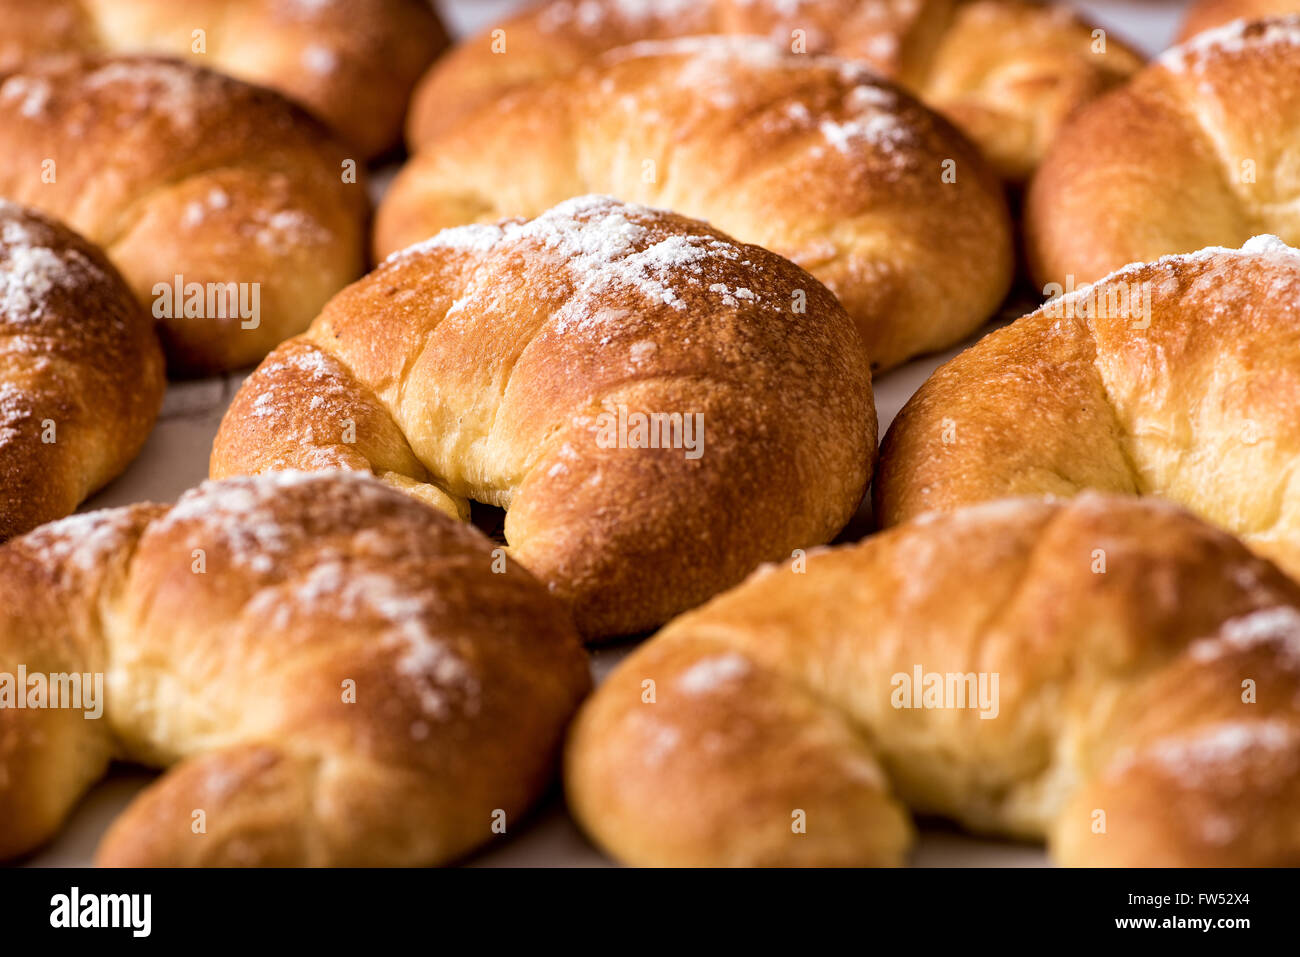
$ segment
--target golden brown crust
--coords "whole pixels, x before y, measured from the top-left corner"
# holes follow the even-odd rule
[[[590,836],[615,857],[635,865],[903,864],[912,834],[906,810],[950,818],[977,832],[1050,841],[1053,856],[1064,865],[1296,865],[1300,860],[1300,586],[1227,535],[1162,502],[1088,494],[1062,504],[1036,499],[1007,500],[914,521],[857,544],[809,554],[805,566],[773,566],[669,625],[622,664],[580,710],[565,750],[568,804]],[[971,675],[987,692],[980,701],[934,696],[910,706],[903,693],[919,666],[924,675]]]
[[[60,223],[0,199],[0,542],[73,511],[80,502],[123,471],[144,443],[160,407],[165,386],[162,352],[151,322],[117,272],[100,251]]]
[[[417,90],[408,121],[408,142],[422,148],[494,101],[531,83],[554,79],[588,63],[613,48],[634,42],[706,34],[763,35],[797,52],[827,53],[863,62],[880,75],[895,80],[957,124],[978,145],[1003,177],[1023,182],[1037,165],[1055,132],[1079,106],[1138,70],[1142,57],[1112,36],[1100,43],[1095,27],[1062,7],[1019,0],[803,0],[797,4],[728,0],[666,0],[632,3],[620,0],[554,0],[536,5],[457,47],[429,71]]]
[[[467,498],[506,508],[505,533],[512,554],[573,607],[581,632],[591,637],[646,630],[738,581],[756,564],[829,539],[848,521],[863,494],[874,461],[876,425],[866,358],[849,319],[831,294],[809,275],[778,256],[677,215],[588,196],[565,203],[535,220],[452,230],[392,258],[334,298],[307,334],[278,348],[244,385],[223,422],[212,455],[212,477],[285,468],[362,467],[448,511],[464,510]],[[658,442],[636,430],[650,416],[676,416]]]
[[[22,597],[0,607],[0,671],[104,673],[103,717],[95,721],[70,708],[0,710],[0,859],[22,854],[51,838],[72,805],[115,757],[171,769],[119,817],[101,843],[97,860],[108,865],[425,865],[453,860],[515,823],[549,784],[564,725],[589,685],[587,661],[563,609],[519,566],[494,570],[491,543],[471,527],[451,521],[364,476],[285,474],[207,484],[185,495],[175,508],[140,506],[77,517],[44,527],[0,549],[0,577],[5,593]]]
[[[1300,428],[1293,410],[1300,399],[1300,369],[1295,352],[1300,336],[1300,253],[1271,237],[1260,237],[1239,251],[1214,249],[1130,267],[1044,307],[988,337],[938,370],[905,406],[886,437],[874,492],[878,522],[888,526],[928,510],[949,510],[968,503],[1010,495],[1041,494],[1071,495],[1085,488],[1156,495],[1173,500],[1234,533],[1292,573],[1300,575],[1300,496],[1294,473]]]
[[[1032,183],[1027,196],[1025,218],[1027,254],[1035,277],[1042,283],[1089,283],[1131,262],[1143,262],[1212,245],[1238,246],[1254,235],[1270,233],[1300,244],[1300,220],[1294,200],[1300,185],[1300,168],[1294,159],[1300,150],[1300,16],[1248,24],[1235,23],[1166,52],[1129,83],[1086,107],[1063,129]]]
[[[914,355],[958,342],[986,320],[1006,294],[1012,271],[1010,228],[1001,187],[978,154],[950,125],[861,66],[828,57],[795,56],[754,37],[691,37],[618,49],[578,73],[501,99],[434,140],[402,170],[380,209],[375,228],[376,251],[385,255],[450,226],[537,214],[571,196],[597,191],[691,215],[797,262],[830,287],[856,321],[875,369],[887,369]]]
[[[159,318],[171,368],[180,373],[219,372],[255,362],[286,337],[304,329],[329,296],[364,268],[365,183],[344,181],[345,153],[314,120],[274,93],[183,63],[149,57],[100,60],[56,59],[0,78],[0,194],[59,217],[105,249],[137,296]],[[185,296],[162,298],[179,277],[202,288],[203,318],[184,315]],[[208,294],[209,284],[237,284],[249,316]]]
[[[6,25],[0,41],[0,72],[9,72],[41,56],[53,54],[153,54],[183,58],[246,81],[274,89],[306,107],[361,152],[358,161],[382,152],[396,144],[414,83],[448,42],[445,30],[429,3],[418,0],[76,0],[0,0],[0,18]]]
[[[1258,20],[1300,13],[1300,0],[1197,0],[1187,9],[1177,42],[1182,43],[1203,32],[1225,26],[1235,20]]]

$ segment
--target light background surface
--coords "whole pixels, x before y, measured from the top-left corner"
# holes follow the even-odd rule
[[[222,416],[244,376],[237,374],[218,379],[171,385],[159,422],[142,453],[127,472],[83,507],[82,511],[146,501],[169,502],[207,478],[208,455]],[[472,866],[585,866],[611,863],[587,842],[565,811],[558,791],[528,820],[518,822],[517,831],[468,861]],[[73,866],[90,864],[100,836],[135,794],[153,779],[152,774],[119,768],[82,802],[57,840],[26,862],[30,866]],[[1040,847],[975,839],[941,823],[924,823],[911,864],[918,866],[1045,866],[1048,860]],[[1151,55],[1165,49],[1175,35],[1185,4],[1180,0],[1121,2],[1114,0],[1079,0],[1073,4],[1102,26]],[[875,385],[882,434],[906,401],[934,369],[984,334],[986,328],[963,345],[941,354],[918,359],[880,378]],[[523,3],[519,0],[443,0],[437,2],[454,34],[463,37],[489,26]],[[626,647],[598,651],[593,659],[593,672],[599,681],[627,652]],[[377,179],[381,185],[389,179],[382,174]]]

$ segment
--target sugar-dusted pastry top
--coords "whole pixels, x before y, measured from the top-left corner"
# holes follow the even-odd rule
[[[876,423],[868,362],[852,322],[828,290],[792,262],[678,214],[590,195],[567,201],[535,218],[456,228],[395,254],[333,299],[307,333],[282,345],[247,379],[228,411],[214,445],[210,472],[214,478],[288,468],[364,469],[436,507],[467,517],[470,500],[504,508],[508,551],[570,605],[584,634],[592,638],[648,630],[739,580],[757,564],[830,539],[850,519],[869,481],[875,454]]]
[[[60,223],[6,200],[0,200],[0,541],[72,512],[80,502],[120,473],[143,445],[160,407],[165,384],[162,353],[152,321],[102,252]]]
[[[1300,489],[1293,476],[1300,431],[1293,409],[1300,398],[1300,312],[1300,252],[1275,237],[1261,236],[1236,249],[1213,248],[1129,266],[1055,300],[989,336],[938,370],[905,405],[885,440],[874,492],[878,521],[891,525],[922,513],[1010,495],[1072,495],[1086,489],[1159,496],[1177,502],[1236,535],[1292,573],[1300,573]]]
[[[133,866],[420,866],[453,861],[512,825],[548,787],[566,721],[590,685],[586,657],[562,606],[516,564],[499,565],[486,537],[363,475],[284,473],[202,485],[173,506],[143,505],[77,516],[43,527],[0,548],[0,667],[9,673],[85,675],[82,700],[49,708],[0,708],[0,860],[28,852],[53,837],[78,799],[117,758],[167,770],[116,819],[99,846],[99,864]]]

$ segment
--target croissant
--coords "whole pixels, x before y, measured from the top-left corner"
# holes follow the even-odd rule
[[[0,591],[14,599],[0,604],[0,835],[0,860],[28,852],[54,835],[71,808],[116,757],[169,770],[118,817],[100,844],[97,860],[104,865],[309,866],[427,865],[452,860],[510,828],[549,784],[566,722],[589,686],[588,663],[562,607],[523,569],[497,559],[484,536],[364,476],[322,472],[212,482],[184,495],[175,507],[143,505],[77,516],[45,526],[0,548]]]
[[[346,468],[371,471],[384,481],[454,515],[468,516],[468,500],[505,509],[504,534],[511,554],[571,607],[581,633],[590,638],[645,631],[742,579],[756,564],[829,539],[847,523],[863,495],[874,463],[876,427],[868,364],[851,322],[832,295],[807,273],[764,249],[741,244],[700,222],[598,196],[566,202],[534,220],[460,227],[396,255],[333,299],[307,333],[280,346],[241,387],[222,422],[211,456],[212,478],[282,469]]]
[[[55,215],[104,249],[139,299],[158,320],[170,366],[178,374],[212,373],[254,363],[285,338],[304,329],[330,295],[363,271],[363,233],[368,206],[364,184],[348,172],[356,166],[312,119],[275,94],[188,64],[152,58],[52,60],[0,77],[0,195]]]
[[[1134,265],[1062,297],[992,334],[938,370],[907,403],[887,434],[874,492],[877,519],[887,526],[929,510],[947,510],[981,500],[1024,494],[1072,495],[1085,488],[1163,496],[1224,527],[1293,574],[1300,575],[1300,488],[1292,481],[1300,435],[1295,409],[1300,393],[1300,252],[1271,237],[1258,237],[1239,250],[1215,249]]]
[[[1125,265],[1213,245],[1237,247],[1256,234],[1272,233],[1293,244],[1300,243],[1300,212],[1293,201],[1300,188],[1300,20],[1300,16],[1251,23],[1237,22],[1167,51],[1129,83],[1085,108],[1063,130],[1028,189],[1025,213],[1026,246],[1030,267],[1041,282],[1062,286],[1093,281]]]
[[[161,406],[165,384],[162,350],[149,320],[118,273],[99,250],[61,224],[0,199],[0,542],[73,511],[82,500],[122,472],[144,444]]]
[[[612,48],[635,42],[703,34],[764,35],[796,53],[830,53],[863,62],[878,74],[895,81],[948,118],[976,142],[999,173],[1013,183],[1026,180],[1069,115],[1082,104],[1137,71],[1142,58],[1130,48],[1061,6],[1014,0],[803,0],[796,4],[774,0],[648,0],[633,4],[617,0],[554,0],[536,5],[457,47],[432,68],[420,84],[408,120],[408,141],[422,149],[496,100],[530,83],[553,79],[586,64]]]
[[[1201,33],[1224,26],[1236,20],[1258,20],[1300,13],[1300,0],[1195,0],[1186,11],[1179,35],[1179,43],[1184,42]]]
[[[908,811],[949,818],[976,832],[1047,842],[1056,861],[1071,866],[1251,866],[1300,864],[1300,586],[1231,537],[1162,502],[1087,494],[1065,503],[1031,499],[1007,500],[917,519],[853,546],[828,549],[755,573],[744,584],[673,622],[623,662],[580,710],[565,750],[567,803],[589,835],[619,860],[640,865],[896,865],[904,862],[914,834]]]
[[[408,100],[420,75],[447,44],[447,36],[435,12],[422,0],[93,0],[0,0],[0,17],[6,25],[0,40],[0,73],[12,71],[39,57],[57,54],[158,54],[183,58],[258,85],[274,89],[311,110],[348,143],[361,149],[360,160],[391,148],[399,138]]]
[[[620,49],[575,74],[498,101],[436,138],[403,168],[378,211],[375,246],[382,256],[453,226],[517,216],[531,217],[572,196],[593,192],[681,212],[794,260],[827,285],[855,319],[875,368],[887,369],[916,354],[949,346],[979,327],[1002,302],[1012,275],[1012,241],[1002,187],[977,153],[950,125],[864,68],[840,59],[792,55],[756,38],[699,37]]]

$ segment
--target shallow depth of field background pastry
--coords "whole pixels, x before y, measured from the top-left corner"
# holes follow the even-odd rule
[[[328,123],[342,140],[368,158],[395,145],[402,124],[406,100],[420,75],[446,44],[446,34],[435,13],[421,0],[91,0],[0,0],[0,72],[8,72],[37,57],[66,53],[119,54],[155,54],[189,58],[192,62],[281,92]]]
[[[408,123],[408,141],[416,148],[437,140],[439,134],[491,102],[532,83],[558,77],[614,48],[636,42],[705,34],[758,35],[802,53],[830,53],[865,63],[878,75],[895,81],[946,116],[974,140],[1001,175],[1015,184],[1031,174],[1051,138],[1076,108],[1136,71],[1142,58],[1115,36],[1098,37],[1097,26],[1064,7],[1025,0],[782,0],[545,0],[496,27],[503,33],[473,36],[435,66],[421,83]],[[515,55],[500,57],[496,45],[515,44]]]
[[[347,181],[348,151],[317,121],[279,94],[185,62],[150,56],[58,58],[25,65],[0,76],[0,196],[57,216],[107,252],[141,302],[158,318],[171,372],[192,375],[228,371],[256,361],[284,338],[304,329],[329,296],[364,269],[363,231],[367,210],[364,169]],[[215,287],[236,289],[238,294],[213,300]],[[165,295],[198,287],[206,296]]]
[[[247,372],[238,372],[199,380],[170,383],[159,420],[139,456],[124,474],[87,502],[83,508],[131,505],[147,501],[170,502],[207,478],[209,454],[220,423]],[[470,860],[477,866],[513,865],[608,864],[612,861],[584,837],[561,803],[551,796],[526,824],[510,828],[504,837]],[[157,779],[152,774],[118,766],[79,803],[55,839],[24,862],[35,866],[90,863],[104,834],[136,796]],[[1108,38],[1132,42],[1147,59],[1156,56],[1172,43],[1182,24],[1187,4],[1174,0],[1078,0],[1070,5],[1106,30]],[[981,837],[923,819],[907,860],[913,865],[1044,865],[1048,859],[1039,847]],[[882,430],[935,368],[956,353],[955,348],[905,364],[877,378],[873,384]],[[521,9],[519,0],[436,0],[450,33],[459,40],[477,36]],[[1045,89],[1019,84],[1014,67],[1007,73],[987,73],[997,103],[1015,108],[1063,102],[1055,89]],[[979,90],[987,63],[981,56],[954,62],[953,81],[959,85],[971,79]],[[599,681],[628,653],[625,646],[597,650],[592,657],[594,677]],[[372,196],[378,201],[398,165],[394,163],[371,171]],[[318,247],[313,247],[297,274],[305,281],[320,282]],[[1010,303],[999,321],[1005,323],[1038,306],[1038,300]],[[847,538],[861,537],[871,526],[870,509],[864,509],[851,525]],[[1023,143],[1041,147],[1036,124],[1019,127],[1029,134],[1025,140],[1004,142],[1018,150]],[[993,54],[1009,37],[992,35],[979,40]],[[509,55],[491,66],[504,72],[513,69]],[[1028,95],[1026,99],[1003,99],[1003,89]],[[304,326],[320,311],[316,302],[302,319]],[[991,327],[986,326],[960,344],[968,345]],[[326,61],[318,52],[309,56],[318,67]],[[537,147],[524,143],[519,152],[525,156]],[[310,3],[318,8],[352,0]],[[962,62],[978,75],[963,76]],[[14,109],[28,101],[15,95]],[[454,116],[454,103],[447,107],[448,120]],[[55,5],[32,3],[31,9]],[[950,113],[959,125],[967,122]]]
[[[1040,283],[1088,283],[1125,265],[1211,246],[1237,247],[1256,234],[1274,234],[1295,245],[1300,239],[1300,14],[1258,21],[1238,21],[1201,33],[1159,57],[1130,82],[1083,108],[1052,146],[1026,197],[1026,247],[1033,273]]]
[[[1014,265],[1012,237],[1001,184],[978,151],[947,122],[861,65],[833,57],[794,54],[760,37],[687,37],[617,48],[570,75],[543,82],[485,106],[427,142],[399,174],[376,216],[375,253],[384,256],[447,227],[536,214],[574,195],[602,193],[708,221],[741,241],[760,245],[801,265],[831,289],[857,323],[875,369],[890,369],[914,355],[949,346],[985,323],[1006,295]]]

